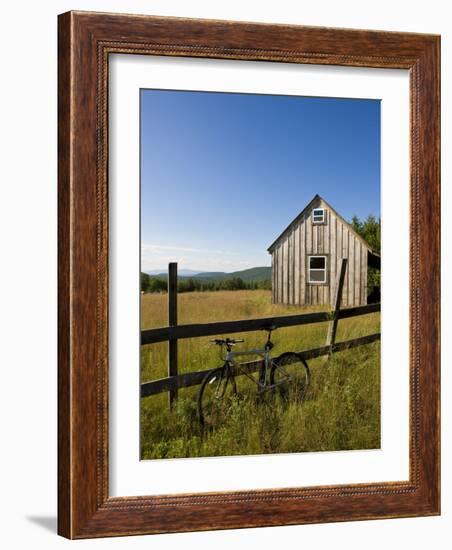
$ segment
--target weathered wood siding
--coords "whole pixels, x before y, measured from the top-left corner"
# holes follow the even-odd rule
[[[368,247],[342,219],[321,200],[315,203],[293,224],[288,228],[272,248],[272,298],[274,303],[301,305],[330,305],[335,282],[339,272],[342,258],[348,258],[347,270],[344,282],[342,306],[366,305],[367,301],[367,283]],[[308,283],[308,255],[327,255],[327,284]],[[311,215],[314,208],[325,208],[326,216],[324,224],[313,224]]]

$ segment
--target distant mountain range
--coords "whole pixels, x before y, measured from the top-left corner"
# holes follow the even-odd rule
[[[203,272],[196,270],[186,269],[182,269],[178,271],[178,275],[181,276],[189,276],[196,275]],[[157,269],[155,270],[151,270],[145,271],[143,272],[151,276],[157,276],[161,277],[166,275],[164,269]]]
[[[255,267],[244,270],[229,273],[225,272],[197,272],[193,270],[183,269],[178,272],[178,279],[186,279],[190,278],[199,280],[210,281],[219,281],[234,278],[241,278],[244,282],[253,281],[263,281],[271,279],[271,267],[267,266]],[[156,278],[167,279],[167,273],[157,270],[145,271],[146,274]]]

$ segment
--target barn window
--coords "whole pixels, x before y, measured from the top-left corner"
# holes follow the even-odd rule
[[[308,283],[314,283],[321,284],[327,282],[327,260],[326,256],[309,256],[308,267]]]
[[[313,209],[312,213],[312,217],[313,223],[324,223],[325,221],[325,209],[321,208],[316,208],[318,209]]]

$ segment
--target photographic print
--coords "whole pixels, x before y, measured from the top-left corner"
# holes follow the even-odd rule
[[[379,100],[143,89],[140,96],[141,190],[141,388],[140,435],[141,459],[157,459],[376,449],[380,447],[380,110]]]
[[[440,331],[440,143],[439,136],[440,36],[424,34],[79,12],[59,15],[58,128],[58,532],[68,539],[436,515],[440,513],[439,337]]]

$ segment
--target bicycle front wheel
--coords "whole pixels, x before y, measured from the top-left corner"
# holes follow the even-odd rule
[[[211,429],[219,425],[227,416],[229,411],[233,404],[237,391],[234,377],[230,372],[228,368],[220,367],[212,371],[206,375],[201,384],[198,394],[197,404],[199,421],[203,427]]]
[[[276,358],[272,362],[270,377],[270,382],[285,400],[290,401],[296,401],[301,402],[305,398],[308,385],[310,381],[310,372],[306,361],[297,354],[293,352],[287,352]]]

